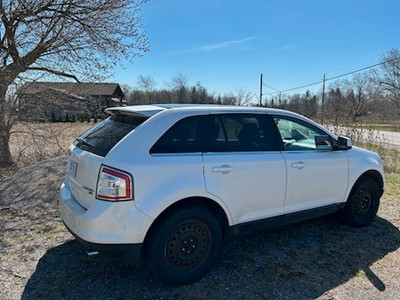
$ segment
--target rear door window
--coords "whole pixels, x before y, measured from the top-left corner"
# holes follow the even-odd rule
[[[147,117],[142,117],[119,114],[115,114],[90,129],[77,139],[75,140],[74,145],[81,149],[104,157],[118,142],[130,132],[147,119]]]
[[[280,151],[282,148],[282,144],[280,140],[279,134],[271,117],[264,114],[223,114],[219,115],[211,115],[207,133],[207,139],[205,152],[223,152],[246,151]]]

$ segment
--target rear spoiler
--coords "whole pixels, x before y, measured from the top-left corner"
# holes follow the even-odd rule
[[[163,107],[154,105],[137,105],[137,106],[115,107],[113,107],[105,109],[105,112],[111,115],[114,114],[120,114],[136,116],[141,117],[150,117],[162,111],[168,109]]]

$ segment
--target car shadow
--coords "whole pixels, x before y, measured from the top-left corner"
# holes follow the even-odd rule
[[[295,298],[299,299],[316,298],[328,291],[346,282],[351,278],[362,272],[378,291],[384,291],[386,287],[385,282],[370,269],[371,265],[400,247],[400,230],[386,220],[378,217],[370,227],[356,229],[338,224],[333,217],[329,216],[266,232],[249,237],[225,241],[221,256],[216,265],[202,280],[189,285],[178,287],[168,287],[156,280],[144,264],[135,269],[121,261],[102,256],[88,257],[80,244],[73,240],[48,250],[38,263],[35,271],[29,279],[23,292],[22,299],[58,298],[79,299],[141,299],[145,298],[156,299],[185,298],[192,299],[259,298],[272,298],[276,299]]]

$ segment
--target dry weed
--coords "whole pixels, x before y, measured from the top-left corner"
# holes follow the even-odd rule
[[[13,129],[10,144],[11,152],[18,167],[26,166],[36,162],[62,155],[66,153],[69,146],[74,140],[77,137],[92,126],[92,124],[84,123],[32,123],[24,122],[16,125]]]

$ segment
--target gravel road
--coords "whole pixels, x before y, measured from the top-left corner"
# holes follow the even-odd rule
[[[135,270],[122,261],[101,256],[88,257],[82,248],[65,229],[57,213],[57,193],[65,171],[65,158],[61,157],[28,167],[0,183],[0,273],[1,299],[292,299],[400,299],[400,210],[397,192],[389,192],[383,197],[379,216],[373,224],[367,228],[355,229],[339,224],[330,216],[270,231],[245,238],[225,241],[222,254],[217,264],[207,276],[198,282],[183,287],[168,287],[157,281],[143,264]]]

